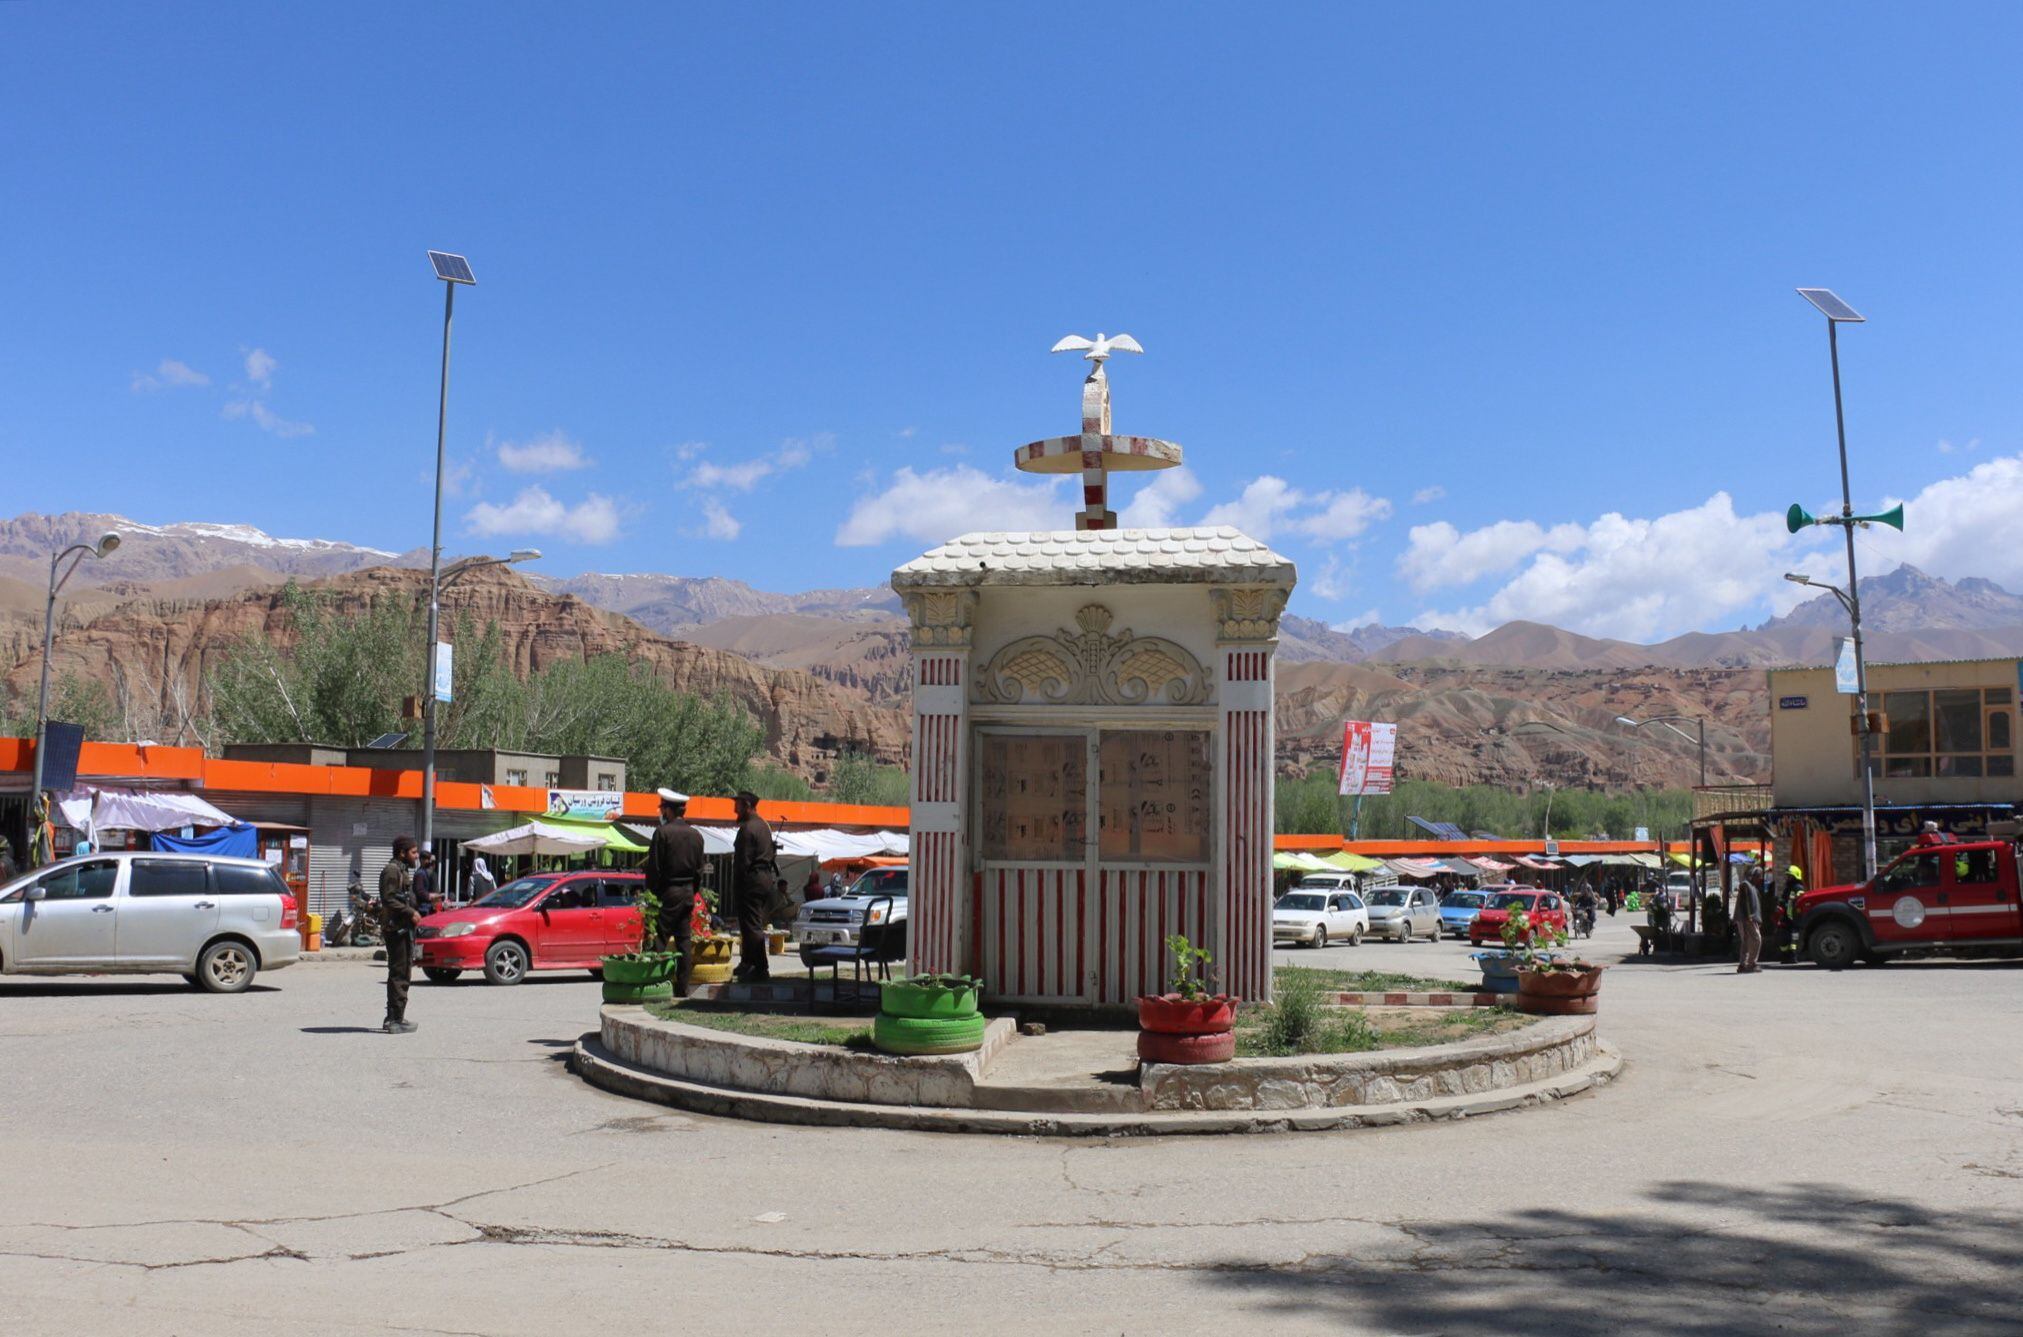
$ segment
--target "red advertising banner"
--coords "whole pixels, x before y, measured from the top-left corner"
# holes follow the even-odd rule
[[[1392,790],[1397,728],[1396,724],[1345,720],[1338,793],[1345,796],[1389,794]]]

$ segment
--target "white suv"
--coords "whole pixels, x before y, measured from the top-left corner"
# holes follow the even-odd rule
[[[76,857],[20,877],[0,889],[0,974],[176,973],[209,992],[236,993],[246,989],[258,970],[284,967],[298,961],[301,947],[297,906],[274,868],[257,860],[181,854],[122,852]]]

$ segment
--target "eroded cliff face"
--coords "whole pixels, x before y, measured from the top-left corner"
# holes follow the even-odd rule
[[[807,672],[764,667],[732,653],[665,638],[618,614],[602,611],[572,596],[547,594],[509,571],[482,571],[461,580],[444,595],[445,620],[468,614],[477,625],[498,624],[508,664],[521,677],[559,660],[617,654],[644,665],[675,688],[707,697],[721,693],[746,708],[766,728],[766,752],[790,769],[811,776],[826,771],[837,750],[848,744],[895,766],[904,763],[910,728],[903,709],[874,705]],[[73,672],[111,685],[137,718],[158,711],[154,734],[169,742],[183,715],[203,713],[203,686],[209,668],[241,638],[260,637],[286,648],[294,634],[278,589],[262,589],[215,600],[130,600],[64,623],[52,657],[54,673]],[[303,585],[326,595],[337,615],[362,611],[375,597],[425,598],[427,575],[421,571],[377,568]],[[38,667],[39,630],[9,625],[4,643],[11,653],[6,678],[10,690],[34,692]]]

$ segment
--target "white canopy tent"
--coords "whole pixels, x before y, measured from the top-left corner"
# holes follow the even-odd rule
[[[534,821],[502,831],[461,842],[464,850],[497,855],[565,855],[604,848],[605,840],[593,831],[580,828],[570,828]]]
[[[825,863],[832,860],[881,856],[905,856],[909,854],[909,835],[885,830],[861,835],[824,828],[806,831],[775,832],[777,854],[786,859],[813,859]],[[733,852],[736,828],[698,825],[694,828],[702,835],[706,855],[727,855]],[[628,829],[650,841],[653,829],[627,823]]]
[[[193,793],[170,790],[145,790],[117,787],[92,787],[63,793],[55,801],[55,818],[67,827],[86,833],[114,829],[151,832],[173,831],[192,826],[227,827],[236,825],[238,820]]]

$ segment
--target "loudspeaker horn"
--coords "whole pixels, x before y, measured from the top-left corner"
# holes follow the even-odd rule
[[[1904,506],[1900,503],[1889,511],[1875,515],[1855,517],[1857,521],[1879,523],[1895,528],[1901,533],[1904,528]]]
[[[1789,532],[1795,534],[1804,528],[1816,524],[1816,519],[1799,504],[1795,503],[1789,507],[1787,514],[1787,528]]]

